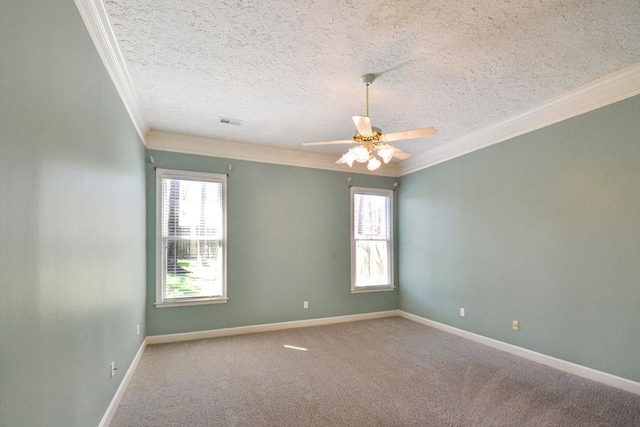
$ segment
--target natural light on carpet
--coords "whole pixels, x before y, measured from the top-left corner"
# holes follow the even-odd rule
[[[307,351],[307,349],[305,348],[299,347],[288,345],[284,345],[285,348],[287,348],[303,351]]]

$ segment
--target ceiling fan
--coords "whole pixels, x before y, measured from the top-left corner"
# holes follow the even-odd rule
[[[369,87],[375,79],[375,74],[364,74],[360,79],[366,88],[366,116],[352,116],[357,131],[351,140],[342,140],[302,143],[306,146],[319,145],[354,144],[358,145],[350,148],[335,164],[347,163],[351,168],[354,161],[361,163],[367,162],[367,168],[372,171],[378,169],[382,163],[376,156],[380,157],[384,163],[388,163],[393,157],[403,160],[409,158],[411,154],[389,144],[389,142],[432,136],[437,133],[436,129],[431,127],[384,134],[379,128],[371,126],[369,115]]]

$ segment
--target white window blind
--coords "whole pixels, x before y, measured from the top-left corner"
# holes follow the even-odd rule
[[[159,263],[158,274],[158,304],[170,302],[188,302],[226,299],[225,263],[225,217],[226,175],[208,174],[162,170],[158,170],[158,201],[159,205],[158,224]]]
[[[393,288],[393,256],[392,223],[393,191],[387,190],[353,187],[351,191],[352,215],[352,291],[375,290]]]

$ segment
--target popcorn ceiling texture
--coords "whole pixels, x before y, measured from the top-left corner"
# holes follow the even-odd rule
[[[350,116],[365,114],[365,90],[358,77],[371,72],[378,76],[370,90],[370,116],[373,124],[386,133],[434,125],[439,131],[436,137],[395,143],[402,149],[417,154],[524,111],[613,72],[640,62],[640,0],[596,1],[497,0],[407,1],[356,0],[352,1],[274,0],[249,1],[161,0],[114,0],[104,2],[144,112],[152,129],[322,152],[343,153],[344,146],[302,147],[302,142],[351,138],[355,130]],[[220,124],[219,116],[242,119],[242,127]]]

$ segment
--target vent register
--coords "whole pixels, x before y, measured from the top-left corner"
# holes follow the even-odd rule
[[[238,126],[242,125],[243,121],[238,119],[229,118],[229,117],[220,116],[220,123],[227,124],[231,125]]]

